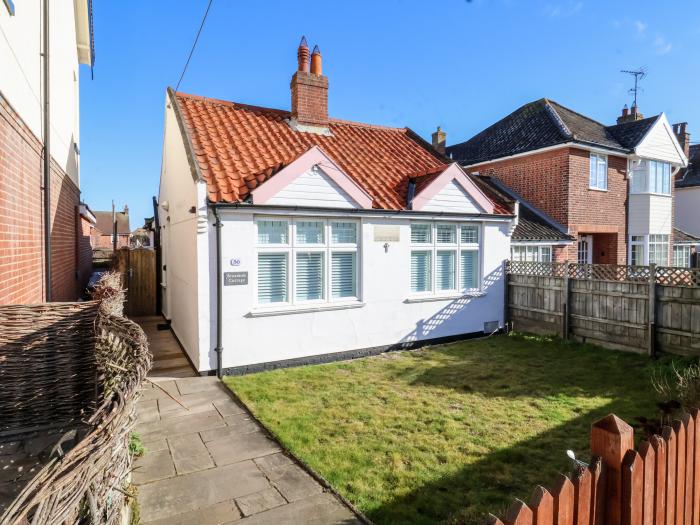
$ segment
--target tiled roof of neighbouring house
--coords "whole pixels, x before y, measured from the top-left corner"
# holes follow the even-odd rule
[[[488,176],[469,175],[489,196],[489,192],[502,201],[514,202],[515,200],[519,201],[519,208],[518,223],[511,237],[512,242],[548,242],[573,241],[573,237],[564,232],[563,228],[543,212],[522,198],[498,180]]]
[[[433,178],[448,166],[448,161],[433,150],[431,146],[408,128],[394,128],[330,119],[330,135],[300,132],[291,128],[288,123],[290,112],[206,98],[177,92],[175,99],[186,126],[200,172],[207,185],[209,200],[213,202],[243,202],[251,191],[274,175],[313,146],[318,146],[373,198],[373,208],[393,210],[406,209],[408,181],[416,178],[419,184]],[[496,201],[495,213],[510,214],[506,206]]]
[[[590,118],[580,114],[553,101],[543,98],[523,106],[465,142],[446,147],[447,155],[463,164],[469,165],[570,142],[599,146],[608,149],[626,152],[635,147],[658,118],[658,116],[613,126],[606,126]]]
[[[700,186],[700,144],[691,145],[689,149],[689,159],[687,168],[683,171],[681,176],[677,177],[675,184],[675,188],[680,188]]]
[[[113,217],[111,211],[94,211],[93,213],[96,219],[96,229],[105,235],[111,235],[113,232]],[[129,234],[131,230],[129,224],[129,214],[122,212],[116,212],[117,234]]]
[[[673,244],[696,244],[700,243],[700,239],[692,235],[677,228],[673,228]]]

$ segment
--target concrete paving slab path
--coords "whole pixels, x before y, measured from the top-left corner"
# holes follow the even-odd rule
[[[288,457],[277,443],[234,398],[228,389],[215,377],[197,377],[181,352],[178,342],[169,330],[158,330],[157,325],[163,322],[161,318],[150,317],[134,319],[145,329],[156,364],[163,355],[163,364],[156,367],[149,377],[167,392],[147,382],[137,406],[138,417],[135,431],[139,434],[146,449],[145,456],[136,460],[133,480],[138,489],[142,525],[183,525],[187,524],[214,525],[233,523],[244,525],[261,524],[281,524],[346,525],[363,523],[355,513],[336,496],[325,488],[292,458]]]

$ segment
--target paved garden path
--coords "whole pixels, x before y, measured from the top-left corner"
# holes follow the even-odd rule
[[[331,493],[327,491],[297,463],[283,453],[280,447],[234,398],[225,386],[214,377],[182,377],[184,370],[179,370],[175,377],[168,376],[162,368],[154,368],[157,375],[152,378],[162,389],[147,382],[138,405],[138,419],[136,428],[147,451],[145,455],[136,461],[132,480],[137,484],[142,523],[150,525],[223,524],[234,522],[244,525],[263,524],[361,524],[354,513]],[[142,322],[157,361],[163,347],[173,348],[177,344],[169,330],[157,331],[153,317]]]

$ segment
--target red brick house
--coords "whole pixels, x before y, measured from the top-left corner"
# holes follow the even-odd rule
[[[4,36],[0,51],[0,304],[36,303],[48,300],[64,301],[78,299],[90,276],[92,264],[89,233],[92,224],[89,211],[80,200],[79,68],[81,64],[92,65],[93,54],[90,4],[89,0],[57,0],[50,3],[48,16],[43,17],[41,2],[0,2],[0,27]],[[49,19],[50,38],[42,38],[42,18]]]
[[[673,218],[673,175],[688,162],[664,114],[644,119],[634,106],[631,113],[625,108],[616,125],[607,126],[548,99],[541,99],[525,105],[467,141],[446,148],[446,155],[459,162],[468,172],[490,177],[501,182],[566,229],[576,242],[552,247],[553,259],[593,263],[670,264]]]
[[[123,211],[114,214],[110,211],[98,211],[94,212],[96,219],[96,225],[92,234],[92,245],[93,249],[112,249],[114,240],[114,223],[116,222],[117,249],[129,246],[130,232],[129,211],[126,205]]]

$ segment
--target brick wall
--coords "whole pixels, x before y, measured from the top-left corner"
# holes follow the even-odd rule
[[[570,234],[587,233],[594,234],[593,261],[599,263],[612,263],[625,264],[627,256],[626,241],[627,160],[623,157],[608,156],[608,191],[589,190],[589,179],[590,155],[588,151],[575,148],[562,148],[549,151],[481,165],[469,170],[498,178],[528,201],[539,208],[568,229]],[[566,248],[555,250],[555,259],[577,261],[577,245],[575,241]]]
[[[500,180],[532,204],[549,215],[562,225],[568,225],[568,176],[569,150],[564,148],[554,150],[481,165],[468,169],[469,172],[477,171],[482,175],[492,176]]]
[[[106,235],[95,229],[92,235],[92,244],[93,248],[105,248],[110,249],[113,247],[112,236],[109,234]],[[128,247],[129,245],[129,234],[119,234],[117,238],[117,248]]]
[[[290,86],[292,98],[292,114],[301,124],[309,124],[323,126],[327,126],[329,121],[328,112],[328,80],[326,76],[318,75],[301,71],[297,71],[293,77]]]
[[[43,201],[42,146],[0,93],[0,304],[36,303],[44,301],[43,220]],[[81,289],[76,276],[79,238],[77,232],[80,191],[65,173],[56,164],[52,162],[51,187],[51,198],[52,284],[53,300],[62,301],[77,299]]]

